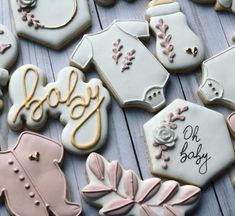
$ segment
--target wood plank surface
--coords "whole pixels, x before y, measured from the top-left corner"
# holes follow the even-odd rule
[[[142,178],[152,177],[147,164],[147,155],[145,149],[142,130],[143,124],[147,121],[154,115],[139,109],[121,109],[112,97],[112,104],[109,115],[109,134],[106,146],[98,151],[108,159],[113,160],[118,160],[123,164],[126,169],[132,169],[138,173]],[[191,28],[201,37],[205,45],[207,58],[219,52],[233,44],[231,38],[235,30],[235,15],[227,13],[216,13],[211,6],[199,5],[194,3],[190,0],[177,0],[181,3],[182,10],[186,15]],[[230,178],[235,175],[235,169],[226,170],[223,175],[208,185],[203,191],[201,202],[195,212],[189,215],[206,216],[235,216],[235,191],[231,184]],[[17,63],[11,70],[12,73],[17,67],[29,63],[39,66],[43,70],[47,77],[49,82],[54,81],[57,77],[58,72],[64,67],[69,65],[69,58],[76,44],[80,41],[81,37],[79,37],[63,51],[54,51],[20,38],[20,54]],[[122,0],[118,0],[114,7],[104,8],[99,6],[92,0],[88,0],[92,17],[92,27],[85,33],[90,33],[99,31],[111,24],[114,19],[143,19],[149,0],[137,0],[131,4]],[[84,216],[94,216],[98,215],[98,210],[90,206],[83,201],[79,193],[80,189],[87,183],[85,172],[85,163],[86,157],[77,157],[71,154],[65,153],[63,166],[62,167],[67,177],[71,200],[80,202],[83,207]],[[166,92],[167,104],[171,103],[176,98],[182,98],[200,104],[202,104],[197,95],[198,84],[200,81],[200,68],[187,75],[172,75]],[[11,104],[8,97],[7,87],[4,96],[5,107],[3,112],[0,117],[0,141],[1,149],[5,150],[13,146],[17,139],[19,132],[12,132],[7,125],[7,112]],[[60,136],[63,126],[56,120],[50,119],[43,130],[39,131],[41,133],[57,140],[60,140]],[[7,0],[0,0],[0,22],[15,32]],[[146,45],[153,53],[156,41],[153,35]],[[222,107],[216,106],[211,108],[221,112],[226,116],[232,111]],[[9,214],[3,204],[0,207],[0,216],[7,216]],[[93,77],[98,77],[95,71],[86,73],[87,80]]]

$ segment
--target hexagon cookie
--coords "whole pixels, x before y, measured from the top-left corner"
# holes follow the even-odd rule
[[[178,99],[173,102],[144,125],[144,133],[149,159],[149,165],[152,173],[158,175],[180,180],[180,181],[196,185],[202,187],[234,161],[234,152],[229,133],[224,116],[221,114],[206,108],[183,100]]]
[[[90,26],[91,20],[87,0],[50,0],[52,1],[44,0],[10,0],[12,12],[14,17],[17,34],[20,36],[39,43],[51,48],[56,49],[60,49],[67,45],[70,41],[76,37]]]

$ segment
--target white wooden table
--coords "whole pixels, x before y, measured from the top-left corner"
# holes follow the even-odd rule
[[[98,152],[107,158],[112,160],[117,159],[128,169],[133,169],[143,178],[151,177],[147,164],[147,157],[143,140],[142,127],[144,123],[150,119],[153,115],[142,110],[136,109],[121,109],[113,98],[112,105],[109,117],[109,134],[107,143],[105,147]],[[190,25],[195,32],[201,37],[205,44],[207,58],[234,44],[231,39],[235,28],[235,15],[227,13],[216,13],[211,6],[198,5],[188,0],[179,0],[182,6],[182,10],[187,16]],[[222,176],[209,184],[203,191],[201,202],[193,215],[208,216],[215,216],[219,215],[230,216],[235,216],[235,191],[231,184],[230,177],[235,174],[235,169],[226,171]],[[24,64],[31,63],[36,65],[43,69],[47,76],[49,81],[55,81],[58,71],[69,64],[69,57],[77,43],[81,38],[79,37],[68,47],[62,51],[58,52],[51,50],[25,40],[20,39],[20,54],[16,66],[11,71]],[[137,0],[133,3],[128,3],[122,0],[119,0],[117,4],[111,8],[103,8],[96,5],[93,0],[88,0],[92,17],[92,27],[86,33],[98,31],[106,27],[115,19],[143,19],[148,0]],[[98,210],[88,205],[80,196],[79,191],[86,184],[85,167],[86,157],[77,157],[66,153],[64,159],[63,169],[66,175],[70,189],[72,200],[77,201],[82,204],[84,215],[89,216],[94,216],[98,215]],[[197,95],[198,84],[200,77],[200,69],[188,75],[172,75],[166,92],[168,104],[176,98],[186,99],[195,103],[202,104]],[[4,95],[5,108],[0,117],[0,142],[2,150],[12,147],[15,143],[19,134],[11,131],[7,124],[7,113],[11,104],[8,98],[7,88]],[[10,13],[9,5],[7,0],[0,0],[0,21],[14,32],[14,25]],[[55,120],[49,120],[45,128],[41,133],[60,141],[60,135],[63,127]],[[154,37],[146,44],[153,53],[155,43],[155,38]],[[220,107],[210,107],[221,112],[227,116],[230,110]],[[0,210],[0,216],[5,216],[9,215],[2,203]],[[95,72],[91,72],[87,74],[87,78],[97,76]]]

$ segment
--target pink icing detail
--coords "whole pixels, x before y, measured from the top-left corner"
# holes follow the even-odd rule
[[[158,214],[153,211],[148,205],[143,204],[143,206],[142,204],[139,210],[140,216],[158,216]]]
[[[170,205],[176,205],[183,204],[183,205],[187,204],[191,204],[196,201],[194,200],[197,199],[197,195],[200,193],[200,189],[194,186],[186,185],[184,186],[182,186],[181,189],[182,190],[181,194],[175,202]]]
[[[172,37],[172,35],[171,34],[167,34],[169,27],[167,24],[164,24],[164,20],[163,19],[159,19],[159,21],[156,27],[156,28],[161,32],[157,34],[158,38],[161,40],[160,44],[163,49],[162,52],[167,56],[170,63],[173,63],[176,55],[173,50],[174,50],[174,46],[171,44],[170,44]]]
[[[35,18],[34,14],[32,14],[30,9],[29,8],[25,8],[19,7],[18,11],[22,14],[22,21],[27,22],[27,23],[29,27],[33,26],[36,29],[42,28],[44,27],[40,22],[39,20]]]
[[[92,199],[98,199],[104,196],[109,193],[109,192],[113,190],[109,187],[105,185],[101,184],[97,184],[93,185],[90,184],[88,185],[84,188],[82,192],[85,197]]]
[[[103,208],[102,207],[101,212],[105,215],[110,216],[121,215],[125,215],[132,209],[134,205],[134,201],[133,200],[125,199],[120,199],[112,202]]]
[[[128,51],[127,53],[124,59],[125,59],[123,62],[123,66],[121,71],[124,72],[126,70],[130,69],[130,67],[133,63],[132,62],[135,58],[135,56],[134,56],[136,52],[137,51],[133,49],[133,51],[132,49],[129,53]]]
[[[126,171],[120,166],[118,162],[108,162],[101,156],[98,157],[102,160],[104,165],[104,172],[108,174],[104,176],[104,180],[99,180],[98,184],[96,179],[94,183],[90,178],[90,182],[82,191],[83,196],[91,202],[94,202],[98,199],[114,192],[116,198],[114,198],[105,203],[100,211],[104,215],[110,216],[117,215],[128,215],[128,214],[136,204],[139,208],[139,213],[135,216],[157,216],[162,215],[159,210],[163,209],[164,215],[173,216],[171,215],[180,216],[184,214],[179,211],[179,207],[194,204],[198,199],[200,192],[200,188],[188,185],[181,187],[177,181],[169,181],[163,182],[158,178],[153,178],[142,181],[138,179],[136,175],[131,171]],[[113,188],[113,183],[107,180],[114,179],[118,176],[120,176],[119,183],[124,187],[118,187],[116,191]],[[91,161],[97,163],[93,159],[94,152],[88,158],[87,162],[89,170],[91,166]],[[129,196],[127,197],[122,191],[118,188],[124,188],[124,192]],[[151,203],[151,200],[159,200],[158,204],[157,202]],[[112,167],[115,171],[110,172]],[[109,177],[113,174],[113,178]]]
[[[117,40],[113,45],[114,47],[112,51],[113,51],[114,55],[111,57],[114,59],[116,64],[118,64],[119,58],[123,55],[121,51],[123,47],[123,45],[121,43],[121,39],[117,39]]]
[[[117,161],[112,161],[109,166],[108,168],[108,172],[107,172],[109,179],[110,183],[115,191],[116,189],[117,191],[117,188],[121,179],[122,175],[122,169],[120,165]]]
[[[183,214],[176,208],[169,204],[165,204],[163,207],[164,211],[164,216],[182,216]]]
[[[177,124],[174,122],[179,121],[185,121],[186,117],[182,115],[182,114],[190,109],[188,108],[190,107],[186,106],[182,108],[177,108],[175,112],[176,113],[169,113],[167,120],[163,120],[161,123],[161,125],[165,125],[169,126],[169,128],[173,130],[177,129]],[[168,168],[167,161],[171,160],[170,159],[170,157],[167,153],[168,149],[169,149],[167,146],[160,143],[157,143],[155,140],[153,144],[157,148],[156,159],[160,160],[161,162],[160,164],[163,169],[167,169]]]
[[[67,215],[72,216],[77,216],[81,215],[81,207],[77,203],[73,203],[67,200],[66,195],[67,187],[65,177],[62,171],[59,167],[59,163],[63,160],[63,146],[60,144],[46,137],[30,132],[24,132],[19,137],[16,145],[11,150],[0,152],[0,163],[1,169],[4,173],[4,177],[5,181],[0,181],[0,189],[2,198],[5,198],[7,206],[11,215],[21,215],[44,216],[48,216],[52,211],[55,216]],[[33,151],[38,151],[42,156],[40,163],[35,163],[27,158]],[[7,164],[9,160],[14,162],[14,166]],[[18,173],[13,175],[14,170]],[[20,179],[26,182],[24,183],[18,179]],[[43,182],[39,180],[43,178]]]
[[[228,124],[230,129],[233,135],[234,133],[235,135],[235,112],[234,112],[231,114],[230,115],[227,119]]]
[[[101,156],[95,153],[93,153],[90,155],[89,166],[90,169],[99,180],[104,180],[104,164],[102,158],[100,157]]]
[[[6,51],[7,50],[10,48],[11,48],[11,44],[0,44],[0,54],[4,54]]]
[[[184,116],[181,114],[187,111],[188,111],[189,107],[187,106],[186,106],[182,108],[177,108],[176,111],[175,115],[174,113],[170,113],[168,117],[168,120],[166,121],[161,122],[164,124],[167,123],[167,124],[171,129],[175,130],[177,128],[177,124],[175,124],[175,121],[180,120],[178,121],[183,121],[185,120],[185,116]]]
[[[179,183],[175,181],[171,181],[171,185],[170,183],[169,186],[163,191],[161,197],[160,195],[160,200],[158,205],[160,205],[167,202],[173,195],[175,193],[176,193],[178,189]]]
[[[128,171],[127,175],[124,178],[124,186],[126,195],[132,200],[134,199],[138,189],[138,181],[136,176],[132,171]]]
[[[157,192],[159,189],[161,185],[161,179],[157,178],[153,178],[145,180],[145,184],[141,191],[139,193],[138,198],[136,198],[140,204],[141,203],[142,203],[147,201],[153,197]]]

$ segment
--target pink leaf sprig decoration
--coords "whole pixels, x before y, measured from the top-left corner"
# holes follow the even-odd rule
[[[117,40],[113,45],[114,47],[112,51],[113,51],[114,55],[112,57],[115,61],[116,64],[118,64],[120,57],[123,55],[121,51],[123,49],[123,45],[121,43],[121,39],[117,39]]]
[[[35,18],[34,14],[32,14],[30,9],[28,8],[23,8],[19,7],[18,11],[21,12],[22,16],[22,19],[25,23],[26,21],[29,27],[34,27],[37,31],[37,29],[45,27],[40,23],[40,21],[39,20]]]
[[[130,50],[132,51],[127,52],[126,56],[125,57],[123,62],[123,66],[121,71],[124,72],[126,70],[130,69],[130,66],[134,63],[132,62],[135,58],[136,49],[135,51],[135,49]]]
[[[168,114],[167,120],[163,120],[160,127],[156,127],[158,128],[154,131],[158,131],[154,133],[154,137],[155,135],[153,145],[157,148],[156,159],[161,161],[161,166],[163,169],[167,169],[168,167],[167,163],[170,159],[170,157],[168,153],[167,152],[170,147],[169,147],[170,140],[172,144],[173,147],[176,141],[177,137],[174,131],[175,129],[176,131],[177,127],[176,121],[185,121],[186,117],[183,115],[182,114],[187,111],[188,111],[189,107],[188,106],[184,106],[186,107],[176,109],[175,113],[172,112]],[[165,143],[165,144],[158,141],[160,134],[156,133],[162,128],[169,134],[171,134],[171,139],[165,140]],[[163,142],[164,140],[160,140]]]
[[[170,128],[174,130],[177,129],[177,124],[174,122],[179,121],[183,121],[185,120],[185,116],[181,115],[185,112],[188,111],[189,107],[187,106],[186,106],[182,108],[177,108],[175,113],[170,113],[168,116],[168,117],[167,121],[163,121],[162,124],[167,124]]]
[[[172,35],[167,33],[168,29],[169,31],[169,26],[166,24],[165,24],[163,19],[159,19],[158,24],[157,23],[156,27],[159,31],[159,34],[158,32],[157,37],[161,40],[160,45],[163,49],[162,52],[167,56],[170,63],[173,63],[176,55],[174,52],[174,47],[171,43],[172,37]]]
[[[145,216],[167,216],[171,215],[178,216],[182,216],[196,204],[199,199],[200,193],[200,188],[191,185],[181,186],[175,181],[168,181],[164,182],[159,178],[151,178],[143,181],[139,179],[135,173],[129,170],[127,171],[122,168],[120,164],[116,161],[109,162],[99,155],[93,152],[87,159],[87,173],[90,183],[82,189],[82,194],[86,200],[93,204],[101,205],[102,207],[98,214],[108,216],[126,215]]]

